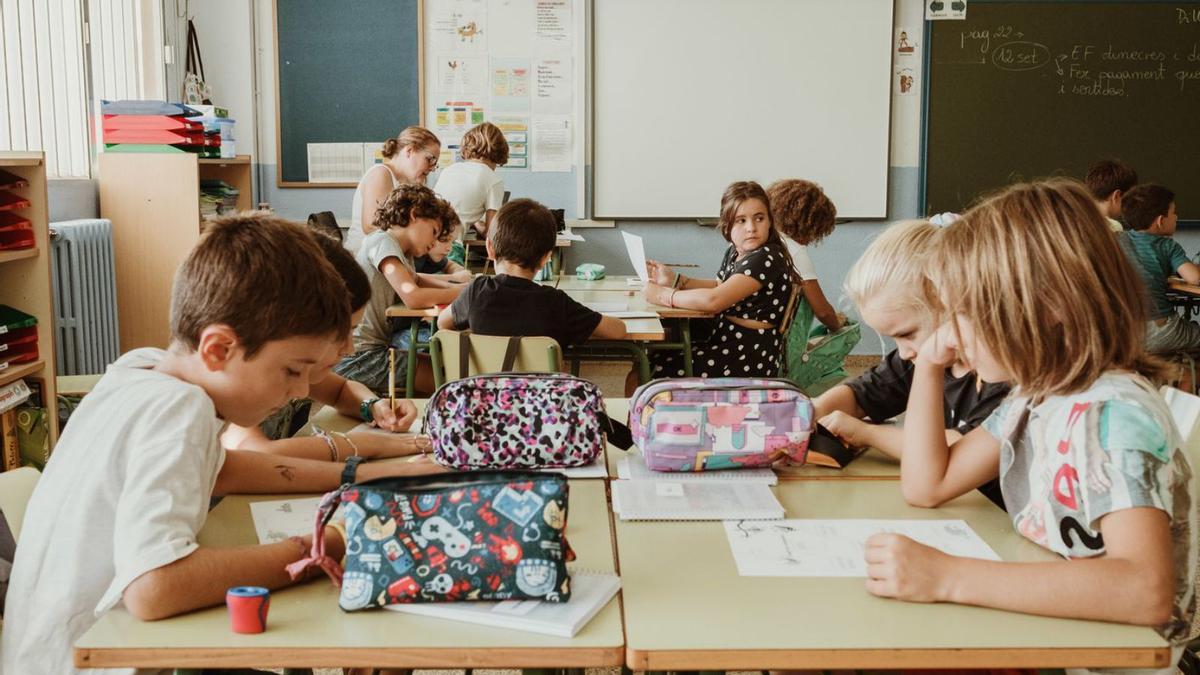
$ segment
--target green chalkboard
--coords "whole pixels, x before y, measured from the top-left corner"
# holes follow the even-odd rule
[[[961,210],[981,194],[1015,181],[1057,175],[1083,177],[1090,162],[1102,157],[1117,157],[1135,166],[1142,182],[1160,182],[1176,192],[1180,219],[1200,220],[1200,2],[986,2],[971,0],[965,21],[936,21],[929,24],[925,117],[924,206],[926,213]]]
[[[308,183],[307,143],[382,142],[409,125],[421,123],[419,0],[353,0],[338,2],[315,0],[275,0],[278,86],[278,181],[281,186]]]

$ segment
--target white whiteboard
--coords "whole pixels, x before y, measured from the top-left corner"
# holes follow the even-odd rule
[[[603,0],[594,6],[593,125],[594,216],[601,218],[715,218],[722,192],[731,181],[753,179],[765,185],[779,178],[807,178],[821,184],[837,206],[839,218],[881,218],[886,216],[893,0]]]

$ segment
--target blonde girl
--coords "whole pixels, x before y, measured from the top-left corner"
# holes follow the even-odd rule
[[[818,418],[828,429],[854,447],[873,447],[898,458],[903,447],[903,430],[900,426],[879,424],[904,412],[913,380],[913,362],[920,346],[935,328],[933,313],[923,293],[924,273],[938,229],[922,219],[894,224],[873,241],[850,270],[845,281],[845,290],[864,322],[882,335],[893,339],[897,345],[875,368],[822,394],[814,401]],[[943,370],[943,430],[952,441],[981,424],[1010,391],[1004,382],[984,382],[963,362],[954,362]],[[998,503],[999,486],[984,487],[984,493]]]
[[[868,592],[921,602],[946,601],[1041,615],[1151,626],[1179,648],[1194,612],[1195,518],[1191,468],[1167,405],[1151,382],[1162,366],[1144,353],[1144,290],[1083,185],[1060,179],[1013,186],[975,207],[939,235],[929,258],[929,298],[946,321],[919,349],[905,425],[902,489],[909,504],[934,508],[997,476],[1017,532],[1063,557],[1061,561],[1034,563],[998,562],[952,557],[896,534],[876,535],[867,544]],[[985,379],[1011,379],[1015,390],[979,428],[948,445],[941,415],[945,367],[962,359]]]
[[[384,161],[371,167],[358,182],[353,199],[351,224],[346,237],[345,246],[353,252],[357,252],[365,236],[377,230],[375,222],[377,210],[400,183],[412,183],[424,185],[429,175],[437,168],[441,146],[440,142],[432,132],[418,125],[405,128],[396,138],[387,139],[382,150]]]

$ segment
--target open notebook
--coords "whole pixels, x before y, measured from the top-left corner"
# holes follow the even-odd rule
[[[766,483],[694,483],[660,481],[618,480],[611,483],[613,509],[622,520],[759,520],[782,519],[786,512]]]
[[[614,574],[571,569],[571,599],[565,603],[553,603],[534,600],[515,600],[495,602],[471,602],[423,603],[387,605],[386,609],[399,612],[519,630],[569,638],[579,632],[615,595],[620,587],[620,578]]]

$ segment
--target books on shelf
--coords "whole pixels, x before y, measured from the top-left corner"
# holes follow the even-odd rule
[[[386,609],[398,612],[538,633],[567,638],[574,636],[615,596],[620,587],[620,579],[616,574],[579,570],[571,568],[571,597],[567,603],[555,603],[533,600],[516,600],[493,602],[460,602],[387,605]]]
[[[758,520],[783,519],[785,510],[766,483],[759,482],[677,482],[657,480],[618,480],[611,483],[613,511],[624,521],[633,520]]]
[[[6,412],[29,399],[32,393],[30,388],[23,380],[19,379],[6,385],[0,387],[0,413]]]
[[[240,194],[238,189],[221,180],[214,180],[206,179],[200,181],[200,210],[202,218],[211,218],[237,211],[237,200]]]
[[[17,412],[14,408],[0,414],[0,470],[6,471],[21,467],[21,461],[17,422]]]

